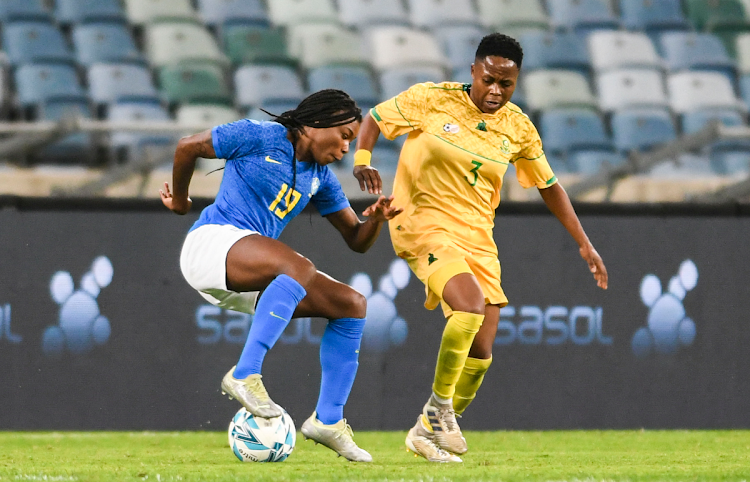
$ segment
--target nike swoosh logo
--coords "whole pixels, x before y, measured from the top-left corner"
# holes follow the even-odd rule
[[[276,318],[280,319],[284,321],[288,321],[286,319],[278,315],[276,315],[276,314],[272,312],[274,311],[270,312],[270,315]],[[275,160],[274,162],[276,162]]]
[[[265,161],[268,162],[277,164],[281,164],[281,162],[271,159],[270,156],[266,156]]]

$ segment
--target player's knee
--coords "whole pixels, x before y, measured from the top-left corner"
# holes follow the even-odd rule
[[[316,266],[307,258],[300,256],[296,262],[284,268],[283,273],[292,278],[305,288],[308,289],[317,274]]]
[[[485,301],[483,297],[467,297],[461,298],[455,300],[449,305],[453,311],[458,311],[482,315],[485,315]]]
[[[348,310],[352,313],[346,316],[356,318],[365,318],[367,309],[367,301],[365,297],[357,291],[351,289],[347,296],[348,302]]]

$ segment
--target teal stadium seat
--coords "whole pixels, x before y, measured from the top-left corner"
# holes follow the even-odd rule
[[[609,112],[632,107],[668,107],[668,101],[661,72],[651,69],[637,69],[622,69],[604,72],[597,76],[597,83],[601,110]]]
[[[750,32],[750,23],[745,7],[740,0],[684,0],[688,16],[697,29],[715,33],[722,41],[731,57],[735,57],[735,38],[740,34]]]
[[[98,62],[130,62],[145,63],[145,59],[137,48],[134,39],[126,26],[118,23],[88,23],[75,25],[72,31],[72,37],[77,60],[80,65],[89,66]]]
[[[346,0],[339,3],[339,19],[343,24],[360,29],[368,28],[372,26],[382,24],[407,26],[409,22],[408,14],[401,0]]]
[[[268,4],[269,15],[274,25],[283,26],[287,26],[302,23],[338,23],[338,13],[332,0],[270,0]]]
[[[65,24],[76,24],[86,22],[111,22],[126,23],[126,17],[125,12],[119,0],[56,0],[55,16],[58,22]]]
[[[204,26],[188,22],[161,22],[148,25],[145,29],[145,50],[152,66],[159,67],[176,64],[185,61],[194,61],[198,60],[214,62],[220,65],[228,65],[228,60],[209,31]]]
[[[198,62],[193,62],[170,66],[166,66],[159,70],[158,75],[161,93],[170,104],[197,103],[218,103],[232,105],[232,95],[225,79],[223,70],[218,66],[212,63]]]
[[[478,25],[479,21],[477,13],[471,0],[452,0],[448,1],[440,0],[407,0],[409,7],[411,23],[415,26],[422,28],[429,28],[437,30],[444,25],[454,25],[463,24]]]
[[[296,60],[291,57],[288,51],[286,37],[281,29],[269,28],[263,26],[242,24],[225,25],[222,30],[224,49],[231,62],[236,65],[251,63],[276,63],[292,65],[296,65]]]
[[[256,24],[268,26],[270,22],[267,12],[261,0],[198,0],[198,8],[201,18],[206,25],[217,27],[228,24]]]
[[[542,70],[525,73],[522,78],[521,82],[528,106],[531,111],[537,111],[557,107],[584,107],[597,109],[597,102],[592,92],[586,77],[579,72],[570,70]]]

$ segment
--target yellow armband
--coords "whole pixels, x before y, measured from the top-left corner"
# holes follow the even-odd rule
[[[372,152],[362,149],[355,151],[354,158],[354,166],[369,166],[371,163]]]

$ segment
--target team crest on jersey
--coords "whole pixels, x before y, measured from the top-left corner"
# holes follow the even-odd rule
[[[502,142],[502,146],[500,147],[500,151],[505,154],[510,154],[510,144],[508,140],[507,139],[503,139]]]
[[[447,123],[443,126],[443,128],[444,132],[449,133],[455,134],[459,132],[459,126],[455,124]]]
[[[320,186],[320,180],[316,177],[315,176],[312,180],[311,187],[310,195],[312,196],[316,194]]]

